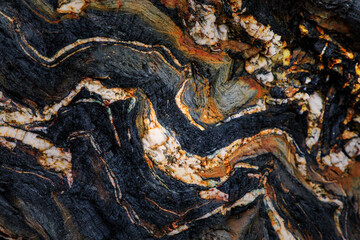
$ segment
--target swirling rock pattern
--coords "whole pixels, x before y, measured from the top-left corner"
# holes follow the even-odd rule
[[[1,0],[0,5],[0,232],[3,239],[359,239],[360,156],[360,75],[359,56],[360,4],[356,1],[208,0]]]

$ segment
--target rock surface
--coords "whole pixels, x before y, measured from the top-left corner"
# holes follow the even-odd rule
[[[360,5],[357,1],[281,0],[1,0],[0,5],[0,237],[6,239],[284,239],[360,239],[359,203],[360,197],[360,61]]]

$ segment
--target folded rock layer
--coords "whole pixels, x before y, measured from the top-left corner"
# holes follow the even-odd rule
[[[360,4],[355,1],[208,0],[1,0],[0,5],[0,237],[6,239],[267,239],[359,239],[360,157],[360,86],[359,45]]]

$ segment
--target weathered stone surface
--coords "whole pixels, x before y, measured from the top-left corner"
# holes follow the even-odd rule
[[[7,239],[360,239],[359,218],[360,178],[359,162],[360,148],[360,75],[359,56],[360,4],[356,1],[208,0],[1,0],[0,8],[0,236]]]

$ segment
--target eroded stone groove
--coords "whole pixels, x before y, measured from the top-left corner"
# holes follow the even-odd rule
[[[2,0],[0,7],[0,235],[8,239],[359,239],[359,196],[360,115],[359,105],[360,77],[358,31],[360,5],[346,1],[331,1],[163,0]]]

